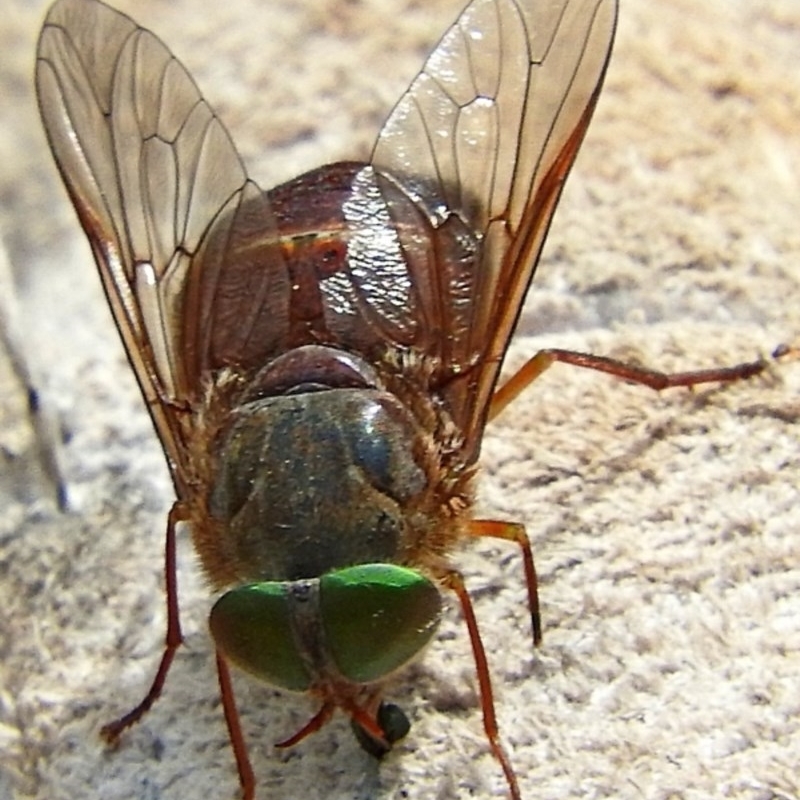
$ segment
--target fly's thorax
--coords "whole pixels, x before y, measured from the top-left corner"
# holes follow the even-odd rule
[[[217,467],[209,496],[209,508],[240,580],[293,580],[316,577],[338,568],[360,563],[401,561],[408,524],[409,510],[427,489],[427,476],[417,460],[420,435],[414,418],[394,395],[375,389],[333,389],[261,398],[236,408],[230,425],[218,440]]]

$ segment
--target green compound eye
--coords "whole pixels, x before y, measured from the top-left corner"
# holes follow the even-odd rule
[[[441,615],[441,596],[434,584],[418,572],[391,564],[367,564],[339,570],[319,578],[318,606],[313,608],[321,626],[328,658],[345,679],[360,684],[375,682],[394,672],[414,657],[432,637]],[[264,582],[239,587],[224,594],[212,608],[209,623],[212,635],[220,652],[241,669],[274,686],[297,692],[307,691],[313,683],[313,677],[302,654],[295,629],[297,609],[292,582]]]
[[[297,649],[290,622],[290,610],[287,583],[266,582],[236,588],[223,595],[212,608],[209,621],[211,632],[217,647],[234,664],[258,678],[274,686],[301,693],[311,687],[311,677]]]
[[[366,564],[352,567],[327,574],[320,579],[320,612],[329,652],[342,676],[356,683],[370,683],[384,678],[412,659],[430,640],[440,619],[442,603],[440,593],[433,583],[416,571],[391,564]]]

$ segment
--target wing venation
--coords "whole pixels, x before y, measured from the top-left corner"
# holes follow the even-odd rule
[[[466,437],[470,458],[477,458],[480,438],[497,376],[556,204],[595,105],[610,52],[617,14],[617,0],[473,0],[444,36],[383,127],[371,157],[375,167],[394,176],[436,227],[455,214],[475,233],[480,251],[469,274],[461,274],[458,288],[441,281],[440,309],[459,302],[461,313],[448,318],[458,324],[448,329],[446,317],[442,320],[447,348],[440,351],[444,373],[459,376],[441,389]],[[470,297],[465,321],[464,296]]]
[[[93,0],[59,0],[50,10],[41,33],[37,53],[36,85],[41,114],[53,154],[91,245],[116,322],[160,436],[179,492],[185,448],[178,416],[192,386],[184,374],[181,351],[182,319],[189,262],[221,208],[245,187],[246,173],[228,134],[200,94],[189,74],[153,34],[137,26],[129,17]]]

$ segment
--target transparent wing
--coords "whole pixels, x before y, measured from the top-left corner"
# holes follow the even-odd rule
[[[437,227],[452,223],[453,214],[478,236],[479,253],[470,270],[457,273],[443,269],[438,277],[440,328],[448,347],[443,352],[451,379],[441,389],[475,459],[497,375],[565,179],[582,140],[597,99],[611,48],[617,12],[617,0],[473,0],[445,35],[383,127],[372,155],[372,164],[396,177]]]
[[[245,170],[227,133],[199,93],[189,74],[154,35],[136,25],[131,19],[95,0],[60,0],[52,6],[41,32],[37,51],[36,84],[40,110],[52,152],[93,250],[113,313],[167,456],[176,486],[181,492],[182,446],[178,418],[188,387],[179,352],[184,284],[188,267],[205,231],[222,208],[246,186]]]

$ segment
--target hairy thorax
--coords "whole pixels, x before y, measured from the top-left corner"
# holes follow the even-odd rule
[[[309,382],[286,385],[286,366],[278,361],[227,415],[221,427],[207,440],[213,453],[205,462],[217,466],[205,478],[204,508],[192,515],[194,539],[209,578],[217,586],[254,581],[289,581],[316,577],[339,568],[365,563],[435,563],[459,535],[463,514],[471,502],[471,472],[460,463],[441,434],[446,425],[441,412],[414,392],[399,395],[385,388],[370,365],[359,372],[359,358],[348,357],[345,371],[339,351],[321,345],[294,350],[289,372],[322,374],[331,385]]]

